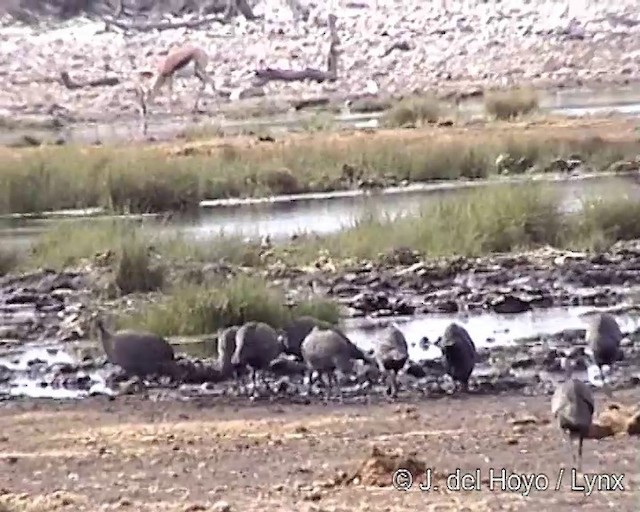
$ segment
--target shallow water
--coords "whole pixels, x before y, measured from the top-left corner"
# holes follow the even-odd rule
[[[380,319],[377,325],[372,325],[370,320],[353,319],[345,322],[350,338],[363,349],[370,349],[372,341],[384,326],[393,320],[403,333],[409,345],[410,358],[414,360],[428,359],[440,356],[440,350],[433,346],[426,351],[421,348],[420,339],[424,336],[431,342],[435,342],[451,322],[456,322],[465,327],[472,337],[477,348],[518,344],[518,340],[541,336],[550,336],[565,330],[581,329],[586,328],[585,315],[602,309],[584,306],[568,308],[552,308],[529,311],[524,313],[507,315],[503,314],[485,313],[478,315],[438,314],[422,315],[408,318],[396,317],[392,320]],[[615,314],[622,332],[634,332],[640,325],[640,316],[633,313]]]
[[[331,199],[304,200],[284,196],[276,200],[254,204],[237,205],[221,202],[228,205],[201,209],[197,215],[160,222],[156,216],[139,216],[141,223],[150,233],[165,236],[180,235],[187,238],[203,242],[216,238],[221,234],[255,238],[269,236],[278,241],[302,233],[328,234],[354,225],[357,220],[373,213],[393,218],[405,215],[415,215],[428,203],[443,197],[466,193],[469,189],[481,186],[491,186],[495,181],[488,180],[482,182],[434,184],[386,194],[356,195],[339,194]],[[587,178],[576,178],[553,182],[554,189],[562,195],[565,211],[578,210],[585,199],[599,197],[611,197],[623,190],[627,193],[640,198],[640,183],[624,177],[595,175]],[[0,219],[0,241],[4,246],[25,247],[32,243],[39,235],[70,219],[53,218],[45,219],[14,219]],[[521,178],[514,181],[522,186],[531,186],[531,182]],[[97,224],[108,217],[90,219]]]
[[[551,336],[562,331],[586,328],[586,315],[604,309],[588,307],[553,308],[511,315],[479,314],[463,317],[459,315],[436,314],[405,318],[397,318],[393,320],[405,336],[409,345],[410,358],[415,361],[440,358],[442,352],[432,344],[425,350],[419,342],[424,335],[433,343],[442,334],[449,323],[458,322],[468,330],[478,348],[518,344],[518,340],[544,335]],[[0,358],[0,365],[12,371],[11,379],[6,383],[0,383],[0,395],[5,394],[35,398],[81,398],[94,394],[113,394],[112,390],[105,386],[105,369],[87,369],[80,372],[90,381],[88,392],[67,388],[60,382],[47,382],[46,369],[58,365],[76,365],[80,363],[73,348],[60,345],[51,345],[14,350]],[[382,318],[375,321],[363,319],[354,319],[344,322],[345,331],[352,341],[365,350],[372,348],[372,341],[391,320]],[[618,313],[612,311],[624,333],[632,332],[640,327],[640,316],[632,313]],[[176,352],[184,352],[201,357],[210,355],[203,343],[176,344]],[[602,386],[596,367],[591,366],[583,377],[596,386]],[[37,372],[39,365],[44,372]],[[479,367],[475,374],[482,374]]]

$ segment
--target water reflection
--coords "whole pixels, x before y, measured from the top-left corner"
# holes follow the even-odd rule
[[[433,314],[402,319],[394,319],[409,344],[410,357],[416,360],[440,357],[441,351],[432,345],[426,352],[420,345],[420,340],[424,335],[432,342],[441,336],[449,323],[458,322],[468,330],[478,348],[486,346],[511,345],[520,339],[544,335],[552,335],[564,330],[586,328],[586,314],[600,310],[595,307],[553,308],[531,311],[519,314],[503,315],[488,313],[464,317],[453,314]],[[380,331],[380,324],[389,323],[389,319],[379,320],[378,325],[371,325],[371,320],[355,319],[347,321],[346,326],[348,334],[353,341],[364,349],[370,349],[372,341]],[[635,313],[614,314],[623,332],[633,332],[640,326],[640,317]]]
[[[159,222],[154,216],[141,219],[142,225],[152,233],[164,236],[178,234],[199,241],[207,241],[221,234],[242,236],[254,238],[270,235],[274,240],[283,239],[302,232],[322,234],[332,233],[353,225],[359,219],[371,212],[391,218],[403,215],[416,215],[425,205],[440,198],[466,194],[475,187],[486,185],[473,184],[466,188],[461,188],[452,183],[440,185],[424,190],[414,190],[404,193],[364,196],[339,197],[328,200],[263,203],[201,209],[197,215],[188,218],[177,217],[168,222]],[[574,211],[579,209],[585,199],[597,197],[615,197],[622,190],[640,198],[640,184],[628,178],[607,176],[598,176],[591,179],[559,181],[553,183],[554,191],[561,194],[565,211]],[[74,222],[69,219],[1,219],[0,224],[0,239],[4,245],[26,246],[42,233],[63,222]],[[527,181],[521,181],[519,186],[533,186]],[[90,222],[101,222],[104,218],[92,218]]]

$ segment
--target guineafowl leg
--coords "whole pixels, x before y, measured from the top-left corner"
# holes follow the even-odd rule
[[[256,371],[252,366],[250,370],[251,371],[251,375],[252,389],[251,396],[256,396],[257,392],[257,373]]]
[[[392,393],[391,376],[391,372],[386,370],[385,370],[383,374],[383,382],[386,387],[385,388],[385,396],[390,397]]]
[[[262,376],[264,384],[265,387],[268,393],[273,396],[277,394],[277,389],[274,388],[271,384],[276,380],[274,375],[270,374],[267,370],[263,370],[262,372]]]
[[[581,433],[579,437],[578,446],[578,471],[582,472],[582,463],[583,443],[584,437],[582,433]]]
[[[323,375],[326,376],[326,379],[322,379],[324,383],[325,380],[326,382],[325,400],[328,402],[330,400],[332,393],[333,382],[334,376],[333,371],[330,371]]]
[[[313,374],[313,370],[309,370],[306,375],[308,379],[307,384],[307,395],[310,397],[312,394],[312,385],[313,381],[312,378]]]
[[[239,369],[235,369],[235,377],[237,389],[238,394],[245,394],[246,390],[244,380],[244,378]]]
[[[397,372],[398,371],[393,370],[391,376],[391,386],[392,384],[391,391],[391,396],[392,398],[396,398],[398,393]]]
[[[575,464],[575,455],[573,449],[573,445],[571,437],[569,432],[563,429],[562,432],[562,443],[566,451],[568,449],[569,454],[571,457],[573,464]]]
[[[337,397],[339,402],[342,403],[343,401],[343,389],[342,385],[340,381],[335,374],[336,373],[333,373],[334,377],[334,383],[337,389]]]
[[[603,365],[598,365],[599,372],[603,383],[603,386],[606,382],[603,370]]]

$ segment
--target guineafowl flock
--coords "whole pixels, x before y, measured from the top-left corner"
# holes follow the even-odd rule
[[[241,393],[255,397],[264,391],[271,392],[267,376],[301,376],[307,380],[306,390],[309,396],[314,395],[314,385],[318,384],[325,389],[325,398],[330,399],[334,391],[342,398],[339,375],[344,379],[351,376],[369,383],[386,382],[386,394],[393,399],[398,395],[398,373],[402,371],[415,379],[427,375],[420,365],[409,360],[408,344],[402,332],[396,324],[392,324],[373,340],[373,348],[369,353],[356,346],[340,328],[309,316],[303,316],[292,321],[280,331],[263,322],[250,321],[241,326],[233,326],[222,329],[217,333],[218,356],[214,363],[215,381],[233,380]],[[110,333],[100,318],[96,322],[98,333],[109,362],[120,367],[126,375],[140,377],[167,376],[179,382],[184,371],[176,361],[173,349],[167,340],[153,333],[128,330]],[[447,344],[443,351],[447,361],[447,372],[453,379],[462,380],[465,390],[476,360],[475,347],[467,331],[459,324],[452,324],[447,331]]]
[[[337,374],[348,375],[355,373],[355,363],[359,361],[367,380],[387,383],[386,392],[391,400],[398,395],[398,373],[402,371],[418,378],[425,375],[424,370],[409,359],[408,344],[401,330],[394,322],[376,336],[370,353],[361,350],[337,327],[309,316],[295,319],[280,331],[263,322],[250,321],[241,326],[226,327],[218,332],[218,357],[214,365],[221,379],[234,379],[242,393],[255,397],[259,392],[259,383],[266,392],[273,392],[266,376],[301,376],[306,379],[308,396],[314,395],[314,384],[323,384],[325,400],[331,398],[334,393],[342,399],[342,390]],[[155,334],[128,330],[111,334],[99,317],[95,322],[108,361],[121,367],[125,373],[133,376],[166,375],[177,381],[182,377],[173,349],[165,339]],[[595,409],[594,396],[588,384],[574,377],[573,372],[577,365],[575,360],[567,359],[565,380],[557,386],[551,400],[551,413],[558,423],[559,428],[568,434],[568,439],[578,439],[577,459],[581,464],[583,441],[588,435]],[[478,358],[474,342],[465,328],[456,323],[451,323],[434,345],[442,351],[445,371],[457,385],[457,392],[469,392],[469,382]],[[623,336],[614,317],[605,312],[594,316],[587,324],[586,342],[605,385],[604,365],[610,367],[622,357],[620,345]],[[251,393],[245,383],[247,377],[251,382]],[[611,390],[604,386],[609,396]]]

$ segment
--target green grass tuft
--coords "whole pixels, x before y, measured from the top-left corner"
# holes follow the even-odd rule
[[[564,227],[559,200],[551,188],[535,187],[498,186],[462,192],[453,197],[437,199],[423,208],[419,215],[393,219],[369,215],[352,228],[323,238],[316,242],[307,239],[286,249],[289,254],[309,261],[322,251],[327,251],[333,258],[375,258],[402,247],[414,249],[427,256],[462,255],[479,255],[491,252],[504,252],[544,244],[558,244],[561,240]]]
[[[339,317],[337,305],[327,300],[313,300],[304,302],[293,308],[287,306],[284,294],[278,289],[269,286],[267,282],[257,277],[245,276],[239,276],[221,282],[216,286],[189,286],[177,289],[163,300],[149,306],[142,312],[120,319],[120,325],[141,328],[167,336],[172,335],[191,335],[211,333],[222,327],[241,324],[248,321],[263,321],[276,328],[284,326],[292,318],[305,314],[313,314],[324,320],[335,323]]]
[[[103,259],[113,264],[114,282],[122,294],[160,290],[164,283],[165,268],[160,264],[153,261],[150,240],[143,236],[135,222],[106,220],[102,225],[96,226],[95,221],[68,221],[41,236],[32,249],[29,259],[29,265],[60,269],[78,264],[87,259]]]

